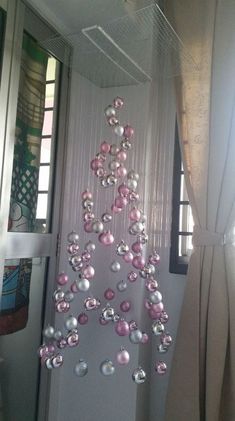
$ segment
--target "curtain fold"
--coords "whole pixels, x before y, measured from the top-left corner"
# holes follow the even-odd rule
[[[235,371],[234,367],[235,343],[235,274],[234,265],[235,259],[234,234],[235,218],[234,212],[235,190],[235,115],[234,111],[235,103],[235,2],[231,0],[204,0],[194,1],[180,0],[176,2],[167,2],[167,12],[169,19],[199,66],[198,72],[186,73],[182,62],[182,72],[176,81],[177,111],[183,161],[186,175],[186,183],[198,235],[194,235],[194,250],[189,264],[186,289],[178,331],[167,398],[166,421],[232,421],[235,417]]]

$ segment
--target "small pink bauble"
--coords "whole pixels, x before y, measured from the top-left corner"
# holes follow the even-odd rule
[[[94,213],[90,212],[86,212],[83,214],[83,218],[84,222],[88,222],[93,220],[95,217]]]
[[[67,275],[63,272],[59,274],[57,278],[57,282],[59,285],[63,285],[67,284],[67,283],[69,279]]]
[[[168,322],[169,318],[168,314],[164,311],[163,310],[160,317],[160,321],[164,324]]]
[[[156,312],[162,313],[162,312],[164,309],[164,304],[161,302],[160,302],[156,304],[152,304],[152,309]]]
[[[156,265],[159,264],[160,260],[160,256],[156,253],[153,253],[155,254],[149,256],[149,263],[154,264],[152,265]]]
[[[122,184],[118,187],[118,191],[120,195],[120,196],[127,197],[130,191],[128,187],[124,184]]]
[[[78,252],[80,247],[79,246],[78,244],[72,243],[74,244],[69,244],[67,247],[67,252],[72,255],[77,253]]]
[[[127,159],[127,155],[125,151],[121,150],[117,153],[117,154],[116,156],[118,160],[122,161],[122,162],[126,160]]]
[[[62,300],[58,302],[55,305],[55,310],[60,313],[65,313],[69,311],[70,307],[69,303]]]
[[[106,320],[101,316],[100,315],[99,320],[100,325],[104,326],[108,324],[109,322],[110,321]]]
[[[125,301],[121,302],[120,307],[121,311],[126,312],[128,312],[130,310],[131,306],[131,302],[127,300],[123,300]]]
[[[91,233],[92,231],[92,222],[90,221],[86,222],[85,221],[84,227],[84,231],[88,233]]]
[[[142,336],[141,343],[143,344],[147,344],[149,342],[149,338],[148,334],[144,332],[143,334],[142,332]]]
[[[121,349],[117,354],[117,360],[118,364],[123,365],[127,365],[129,363],[130,357],[130,356],[127,350],[123,349]]]
[[[120,177],[125,177],[127,174],[127,170],[124,166],[120,166],[116,171],[116,173],[115,171],[116,176],[122,178]]]
[[[83,274],[84,278],[88,279],[88,280],[93,278],[95,274],[95,270],[93,266],[89,265],[87,265],[83,270]]]
[[[159,375],[163,375],[165,374],[167,370],[167,366],[165,362],[163,361],[159,361],[157,362],[156,362],[155,366],[155,370]]]
[[[145,264],[145,260],[143,256],[135,256],[133,259],[132,264],[135,268],[140,270],[144,268]]]
[[[91,161],[90,165],[92,170],[94,170],[94,171],[101,167],[102,167],[102,161],[96,158],[95,158]]]
[[[113,101],[113,104],[114,108],[118,109],[122,108],[123,104],[124,104],[124,100],[120,97],[116,97]]]
[[[110,300],[114,299],[115,295],[115,292],[110,288],[109,288],[105,290],[104,295],[105,299]]]
[[[77,293],[79,291],[77,287],[76,282],[73,282],[70,288],[70,289],[73,293]]]
[[[128,204],[128,200],[124,197],[122,196],[118,196],[115,200],[115,206],[122,209]]]
[[[69,347],[74,347],[78,345],[79,343],[79,337],[78,333],[74,332],[72,332],[68,334],[67,339],[67,343]]]
[[[114,213],[120,213],[122,210],[123,209],[116,206],[113,204],[111,206],[111,211]]]
[[[148,313],[149,317],[153,320],[159,320],[160,318],[161,313],[159,312],[154,311],[153,307],[152,309],[151,307],[148,311]]]
[[[131,247],[134,253],[141,253],[143,249],[143,245],[138,241],[134,242],[136,243],[133,243]]]
[[[98,236],[99,240],[102,244],[107,246],[113,244],[114,240],[114,236],[112,235],[110,231],[106,231],[108,232],[104,232]]]
[[[134,134],[134,130],[130,125],[126,125],[124,128],[124,132],[123,134],[126,139],[130,139],[133,135]]]
[[[139,221],[141,217],[141,213],[140,210],[134,207],[134,208],[131,209],[129,213],[129,216],[130,220],[135,221]]]
[[[130,282],[135,282],[137,280],[138,276],[136,272],[132,271],[128,273],[127,277]]]
[[[88,316],[84,313],[80,313],[78,316],[78,323],[81,325],[83,325],[87,324],[88,320]]]
[[[55,348],[53,344],[50,344],[49,343],[48,348],[49,353],[54,353],[55,352]]]
[[[101,145],[100,147],[101,151],[101,152],[105,153],[109,153],[110,149],[110,144],[104,141]]]
[[[135,322],[137,321],[131,320],[129,323],[129,327],[130,331],[136,330],[138,327],[137,323]]]
[[[115,325],[115,329],[116,333],[120,336],[125,336],[129,335],[130,331],[129,324],[124,320],[119,320]]]
[[[133,255],[130,251],[128,252],[124,255],[123,256],[123,260],[127,263],[131,263],[133,259],[134,256]]]
[[[90,201],[92,198],[92,193],[87,190],[86,189],[83,193],[82,191],[82,195],[81,195],[83,200],[89,199]]]
[[[153,292],[157,290],[158,286],[158,282],[156,280],[152,279],[147,279],[145,285],[146,288],[149,292]]]

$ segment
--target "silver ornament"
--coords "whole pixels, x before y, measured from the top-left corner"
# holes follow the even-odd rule
[[[106,158],[105,154],[104,154],[100,152],[96,154],[96,158],[99,160],[103,161],[103,163],[106,159]]]
[[[78,322],[76,318],[77,317],[75,317],[71,315],[71,316],[68,317],[65,321],[65,325],[66,329],[70,331],[77,328],[78,324]]]
[[[139,274],[142,279],[146,279],[148,276],[145,270],[143,269],[142,268],[139,272]]]
[[[54,337],[55,329],[51,326],[49,325],[44,329],[43,334],[46,338],[50,338],[49,339]]]
[[[45,365],[47,369],[53,369],[53,367],[52,363],[51,358],[47,358],[45,361]]]
[[[116,125],[118,126],[115,126],[114,131],[116,135],[121,137],[123,135],[124,131],[124,127],[120,125]]]
[[[159,353],[166,353],[168,351],[169,347],[165,345],[161,344],[159,344],[157,348]]]
[[[51,364],[53,368],[58,368],[62,366],[63,362],[63,356],[59,354],[56,355],[51,358]]]
[[[135,222],[131,225],[130,229],[136,234],[140,234],[142,233],[144,229],[144,225],[140,222]]]
[[[55,302],[59,301],[63,299],[65,294],[64,295],[64,291],[62,291],[59,287],[58,289],[54,291],[53,296],[53,298]]]
[[[74,299],[74,295],[72,291],[66,291],[64,295],[64,300],[67,302],[72,302]]]
[[[162,293],[161,295],[160,291],[156,291],[152,292],[149,296],[149,299],[153,304],[157,304],[161,302],[162,300]]]
[[[140,233],[142,234],[138,235],[138,241],[142,244],[146,244],[148,241],[148,235],[145,233]]]
[[[130,179],[136,180],[138,183],[139,178],[139,174],[134,171],[135,170],[130,170],[127,175],[127,178]]]
[[[110,266],[110,270],[115,273],[119,271],[120,271],[121,267],[120,263],[117,261],[113,261]]]
[[[110,152],[109,150],[110,155],[115,156],[119,151],[119,149],[116,144],[114,144],[110,146]]]
[[[89,199],[85,199],[82,203],[84,209],[91,209],[94,205],[93,201]]]
[[[127,282],[126,282],[122,280],[118,282],[116,286],[119,292],[124,292],[127,288]]]
[[[102,220],[102,222],[106,223],[111,221],[112,219],[112,215],[108,213],[104,213],[101,218]]]
[[[104,228],[104,226],[102,222],[98,220],[95,220],[92,224],[92,231],[95,233],[99,234],[103,232]]]
[[[107,182],[109,186],[115,185],[117,182],[117,178],[113,175],[111,174],[107,176]]]
[[[114,310],[111,306],[107,305],[103,310],[102,308],[102,318],[107,321],[113,320],[114,314],[115,316],[115,312]]]
[[[104,112],[106,117],[111,117],[116,115],[116,111],[114,107],[110,105],[109,106],[105,108]]]
[[[138,184],[136,180],[132,179],[127,179],[127,183],[126,181],[127,186],[130,190],[135,191],[137,187]]]
[[[100,183],[102,187],[109,187],[109,183],[108,182],[107,177],[101,177],[100,179]]]
[[[126,254],[129,250],[129,248],[127,244],[122,240],[117,246],[116,250],[117,252],[117,254],[121,256]]]
[[[69,233],[67,237],[68,242],[71,243],[78,243],[79,239],[79,235],[74,231],[73,231]]]
[[[129,335],[129,340],[130,338],[131,343],[136,344],[140,343],[142,339],[142,333],[139,329],[135,329],[131,331]]]
[[[85,246],[85,250],[89,252],[89,253],[94,252],[96,247],[94,243],[92,241],[88,241]]]
[[[90,282],[89,280],[85,278],[81,278],[81,279],[76,280],[76,285],[79,291],[84,292],[88,291],[90,287]]]
[[[106,359],[108,360],[103,361],[100,366],[100,370],[103,375],[106,376],[113,375],[115,371],[115,368],[112,362],[113,361]]]
[[[54,333],[54,339],[58,341],[59,340],[62,338],[62,332],[60,330],[56,330]]]
[[[82,267],[83,265],[82,259],[80,255],[73,255],[75,256],[71,256],[69,259],[69,263],[74,266],[77,266]]]
[[[117,160],[112,160],[109,164],[109,168],[111,171],[115,171],[116,169],[120,167],[120,162],[116,161]]]
[[[112,320],[114,321],[112,322],[118,322],[120,318],[120,315],[116,313],[115,313]]]
[[[139,367],[133,371],[132,376],[133,381],[137,384],[141,384],[145,382],[146,378],[146,374],[144,370],[140,367]]]
[[[79,362],[75,365],[74,369],[74,373],[79,377],[84,377],[88,372],[88,365],[86,361],[82,359],[79,359]]]
[[[154,265],[149,263],[147,263],[145,267],[145,270],[147,274],[152,276],[153,275],[155,274],[156,270]]]
[[[130,150],[132,145],[131,146],[131,142],[128,140],[125,139],[121,141],[121,145],[122,149],[124,149],[126,151]]]
[[[152,331],[154,335],[158,336],[162,334],[164,332],[165,328],[163,324],[158,320],[156,321],[154,321],[152,325]]]

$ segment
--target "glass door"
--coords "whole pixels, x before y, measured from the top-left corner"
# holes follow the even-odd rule
[[[0,241],[0,406],[0,421],[33,421],[38,419],[39,400],[39,383],[48,388],[49,374],[41,374],[37,354],[37,350],[41,341],[41,333],[43,325],[50,316],[50,306],[47,306],[47,298],[53,289],[57,262],[57,249],[60,216],[59,212],[62,189],[64,136],[65,132],[65,107],[68,91],[67,87],[68,77],[58,60],[50,53],[41,48],[37,40],[37,30],[53,31],[47,28],[33,12],[29,10],[19,1],[12,0],[8,4],[4,39],[0,96],[0,106],[5,116],[4,123],[4,130],[0,132],[0,142],[2,154],[0,161],[1,172],[0,223],[2,230]],[[46,419],[45,408],[40,407],[41,419]],[[8,90],[2,89],[7,84]],[[5,47],[10,43],[11,49]],[[34,20],[33,26],[31,19],[32,15]],[[35,19],[38,24],[35,28]]]

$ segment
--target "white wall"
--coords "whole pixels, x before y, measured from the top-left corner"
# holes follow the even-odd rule
[[[101,139],[116,140],[111,134],[111,130],[104,125],[103,110],[116,95],[124,96],[126,107],[121,113],[122,118],[133,125],[136,131],[135,146],[131,152],[127,167],[137,169],[142,179],[139,191],[146,200],[142,205],[146,207],[146,212],[153,214],[161,206],[162,212],[161,217],[166,234],[163,243],[160,282],[170,316],[169,329],[174,337],[175,336],[184,285],[184,277],[169,275],[168,269],[171,192],[175,114],[173,97],[161,100],[162,105],[167,107],[164,120],[158,122],[158,132],[156,148],[159,154],[156,164],[163,168],[158,181],[158,186],[162,193],[162,198],[156,196],[159,204],[150,204],[149,188],[153,182],[150,177],[154,172],[154,166],[145,142],[148,136],[148,124],[152,94],[150,85],[134,87],[99,89],[74,72],[72,80],[68,150],[62,238],[62,247],[65,246],[67,233],[73,229],[79,230],[81,246],[86,242],[82,227],[81,193],[86,187],[90,187],[94,193],[95,215],[100,216],[114,196],[113,192],[97,188],[89,169],[89,162],[98,150]],[[89,421],[95,417],[99,421],[111,418],[115,421],[132,421],[163,420],[164,404],[168,377],[160,378],[155,374],[151,375],[151,360],[155,360],[155,347],[153,343],[153,357],[151,358],[151,346],[144,348],[131,344],[127,338],[121,339],[113,332],[114,326],[101,327],[97,321],[97,314],[89,313],[89,324],[85,327],[79,327],[80,347],[65,352],[65,363],[61,370],[53,375],[51,387],[59,387],[58,395],[51,404],[51,408],[58,406],[57,420],[82,421]],[[125,267],[118,275],[113,275],[105,265],[104,260],[111,261],[115,256],[115,252],[98,247],[94,262],[96,269],[96,276],[92,290],[93,295],[102,299],[104,290],[109,285],[115,289],[116,282],[126,275]],[[115,363],[115,355],[122,344],[131,352],[131,361],[128,368],[117,367],[115,375],[110,378],[103,377],[99,371],[100,362],[106,358],[111,358]],[[143,329],[146,325],[142,304],[145,292],[140,280],[138,285],[130,284],[125,297],[133,300],[133,310],[127,317],[136,319]],[[144,385],[136,386],[131,379],[131,372],[141,363],[148,373],[148,380]],[[86,359],[89,364],[89,374],[84,378],[77,378],[73,373],[73,368],[80,357]],[[127,219],[118,214],[112,226],[117,241],[124,236],[119,233],[127,228]],[[65,254],[62,250],[60,268],[67,271],[72,279],[75,275],[68,266]],[[76,316],[82,311],[82,299],[81,294],[73,305],[73,311]],[[124,298],[120,293],[115,306]],[[62,323],[61,315],[57,319],[58,328]],[[171,357],[173,351],[169,351],[168,361]],[[165,90],[157,92],[162,95]],[[163,182],[163,189],[159,184]]]

